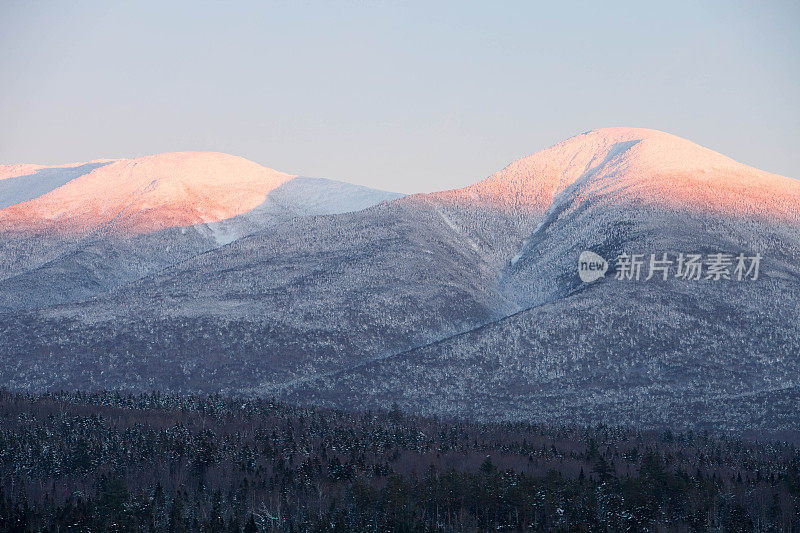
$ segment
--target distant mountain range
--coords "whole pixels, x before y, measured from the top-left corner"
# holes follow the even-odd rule
[[[654,426],[679,425],[733,429],[800,430],[800,181],[756,170],[680,138],[653,129],[613,128],[584,133],[516,162],[484,180],[463,189],[405,196],[328,180],[291,176],[224,153],[184,153],[46,167],[31,165],[0,166],[0,386],[21,390],[124,389],[265,394],[299,402],[351,408],[398,406],[413,411],[490,420],[505,419]],[[609,262],[607,275],[589,284],[578,278],[578,256],[588,249]],[[629,256],[641,259],[641,279],[617,279],[615,268]],[[689,256],[701,256],[701,279],[677,275]],[[736,275],[737,260],[758,257],[758,271]],[[646,281],[651,260],[671,262]]]

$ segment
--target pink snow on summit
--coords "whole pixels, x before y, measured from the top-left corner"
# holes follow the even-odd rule
[[[486,179],[465,188],[433,194],[433,196],[459,203],[473,203],[501,209],[545,211],[559,194],[578,181],[586,181],[587,185],[581,193],[582,199],[597,194],[609,199],[628,198],[655,205],[694,209],[725,214],[773,218],[800,222],[800,181],[753,168],[682,138],[656,130],[620,127],[595,130],[570,138],[551,147],[516,161]]]
[[[41,196],[0,210],[0,228],[20,231],[38,230],[62,233],[80,233],[100,229],[122,234],[146,233],[166,228],[221,221],[246,212],[262,203],[269,192],[294,177],[262,166],[240,157],[214,152],[181,152],[117,160],[88,172]],[[33,165],[12,165],[2,169],[6,177],[25,175],[44,167]]]
[[[682,138],[655,130],[635,128],[606,128],[581,134],[517,161],[484,180],[461,189],[408,197],[404,202],[429,201],[472,207],[544,214],[564,194],[574,206],[590,199],[599,207],[625,201],[646,205],[800,223],[800,181],[752,168]],[[269,193],[295,176],[272,170],[240,157],[215,152],[180,152],[117,160],[103,160],[59,166],[19,165],[0,166],[0,191],[4,183],[18,196],[6,192],[7,207],[0,209],[0,230],[80,235],[99,230],[121,235],[153,232],[162,229],[223,221],[249,211],[264,202]],[[49,182],[36,176],[45,173]],[[12,178],[22,181],[8,186]]]

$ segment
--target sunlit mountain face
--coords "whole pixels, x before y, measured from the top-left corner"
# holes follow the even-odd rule
[[[800,182],[749,167],[676,136],[647,129],[610,128],[585,133],[515,162],[490,177],[462,189],[403,197],[335,181],[295,177],[222,153],[182,153],[54,167],[15,165],[0,168],[0,325],[0,384],[24,390],[125,388],[277,395],[301,402],[350,407],[399,405],[408,410],[483,418],[663,424],[673,421],[730,427],[798,428],[790,409],[800,394]],[[578,278],[577,258],[587,249],[610,263],[627,254],[673,258],[667,278],[616,279],[613,265],[605,276],[589,284]],[[678,255],[761,257],[758,279],[683,279],[676,276]]]
[[[327,179],[299,177],[270,169],[240,157],[208,152],[184,152],[118,160],[103,160],[46,167],[35,165],[0,165],[0,276],[0,308],[25,309],[85,299],[107,291],[295,217],[347,212],[361,209],[403,196]]]
[[[142,234],[169,228],[221,221],[249,211],[264,202],[266,195],[295,176],[268,169],[243,158],[217,153],[171,153],[139,158],[81,164],[67,167],[11,170],[16,174],[28,171],[27,175],[6,177],[0,184],[9,193],[15,193],[21,201],[0,211],[0,223],[7,228],[79,234],[103,229],[122,234]],[[48,191],[36,190],[45,183],[56,186]],[[44,192],[36,196],[28,191]]]
[[[490,177],[466,188],[438,193],[434,196],[511,210],[543,212],[552,207],[558,196],[569,190],[580,189],[577,201],[603,199],[610,201],[634,200],[655,205],[736,216],[748,216],[797,222],[800,217],[800,181],[754,169],[689,141],[660,131],[634,128],[609,128],[589,132],[576,136],[547,149],[516,161]]]

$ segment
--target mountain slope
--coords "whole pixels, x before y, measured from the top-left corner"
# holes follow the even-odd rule
[[[320,178],[296,177],[284,183],[270,192],[262,203],[253,209],[238,216],[216,222],[210,222],[198,227],[199,231],[203,232],[203,226],[208,229],[219,244],[226,244],[240,238],[293,217],[335,214],[359,211],[383,202],[402,198],[402,194],[378,190],[334,180]]]
[[[544,210],[551,208],[557,197],[578,182],[593,180],[595,186],[582,188],[582,194],[587,198],[603,192],[612,193],[619,199],[636,199],[667,207],[688,208],[705,212],[713,211],[732,216],[760,216],[770,219],[798,222],[800,215],[797,199],[800,192],[800,182],[746,166],[718,153],[673,135],[655,130],[636,128],[605,128],[578,135],[535,154],[516,161],[501,171],[478,183],[459,191],[460,196],[474,197],[481,202],[497,206]]]
[[[654,280],[639,284],[611,279],[588,285],[568,295],[452,337],[302,383],[284,392],[288,400],[350,408],[389,407],[396,401],[402,408],[418,412],[466,416],[487,420],[514,419],[591,424],[604,423],[636,425],[766,429],[797,429],[796,400],[800,391],[800,326],[795,318],[800,315],[800,269],[782,270],[786,266],[766,261],[761,282],[729,282],[724,287],[715,281],[672,283]]]
[[[240,157],[208,152],[182,152],[113,161],[93,169],[42,195],[0,210],[0,227],[61,233],[81,233],[106,228],[118,233],[131,234],[149,233],[162,229],[224,220],[251,210],[263,202],[268,193],[293,177],[264,167]],[[28,177],[39,180],[44,169]]]
[[[293,219],[208,252],[84,302],[0,316],[4,343],[0,345],[1,381],[15,388],[54,389],[66,387],[149,387],[203,391],[256,389],[268,393],[287,383],[355,364],[368,358],[423,344],[504,316],[515,307],[497,293],[495,274],[472,248],[464,244],[434,209],[411,209],[402,202],[391,202],[353,213]]]
[[[359,210],[402,195],[324,179],[292,177],[238,157],[214,153],[172,153],[125,160],[108,160],[55,167],[20,165],[0,167],[0,201],[10,205],[0,212],[0,309],[17,310],[82,300],[158,271],[242,237],[295,217]]]
[[[86,296],[0,316],[0,383],[26,390],[72,387],[160,389],[280,394],[295,401],[342,406],[389,406],[393,400],[410,410],[487,418],[528,418],[564,421],[661,424],[671,420],[717,427],[799,428],[790,408],[800,386],[800,220],[800,182],[760,171],[677,137],[653,130],[613,128],[583,134],[516,162],[491,177],[464,189],[400,198],[351,213],[297,217],[328,208],[332,196],[360,205],[361,193],[337,193],[340,185],[292,179],[276,187],[258,207],[228,219],[161,231],[191,234],[209,247],[157,269],[149,265],[129,281]],[[690,281],[673,276],[640,281],[615,279],[613,265],[605,277],[589,285],[577,277],[577,260],[588,249],[613,262],[619,255],[740,254],[763,257],[759,279]],[[81,260],[81,270],[99,277],[110,250],[99,247]],[[32,271],[17,295],[57,278]],[[148,242],[163,248],[169,239]],[[317,200],[308,187],[324,192]]]
[[[800,386],[800,229],[796,216],[800,192],[797,181],[757,171],[665,134],[614,129],[580,136],[558,145],[557,157],[531,156],[536,165],[514,164],[515,169],[472,188],[496,191],[509,175],[514,183],[559,184],[546,211],[515,256],[503,267],[499,283],[502,293],[525,310],[463,334],[296,385],[285,394],[293,400],[351,407],[399,405],[404,408],[429,413],[466,414],[484,419],[529,418],[590,423],[600,422],[721,427],[798,428],[793,406]],[[675,279],[676,264],[666,281],[657,277],[645,282],[646,266],[640,281],[616,280],[613,269],[593,285],[580,281],[577,271],[578,258],[583,250],[592,250],[611,261],[622,253],[676,257],[681,253],[762,254],[758,280]],[[513,207],[521,197],[511,185],[510,202],[494,202]],[[691,201],[685,201],[686,186],[698,191]],[[685,160],[688,170],[677,169],[677,159]],[[534,172],[526,181],[520,168]]]

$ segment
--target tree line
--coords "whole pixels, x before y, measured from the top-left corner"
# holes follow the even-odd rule
[[[800,531],[800,451],[793,442],[750,441],[724,434],[638,430],[634,428],[558,426],[517,423],[484,424],[411,416],[399,410],[352,412],[289,405],[267,399],[108,392],[94,393],[21,394],[0,390],[0,531],[225,531],[230,532],[295,531]]]

